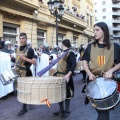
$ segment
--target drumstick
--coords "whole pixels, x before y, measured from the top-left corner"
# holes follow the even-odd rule
[[[40,101],[42,102],[46,102],[46,104],[49,108],[50,106],[50,101],[49,103],[48,99],[44,99]]]
[[[95,83],[97,85],[100,90],[100,91],[102,95],[103,96],[104,96],[104,93],[101,88],[97,83],[97,79]],[[104,97],[101,98],[103,99]],[[103,85],[102,84],[102,86],[103,86]]]

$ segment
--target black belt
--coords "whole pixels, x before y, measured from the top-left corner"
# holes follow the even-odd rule
[[[22,70],[27,70],[26,67],[21,67],[17,65],[18,68]]]
[[[65,75],[68,73],[65,73],[57,71],[57,73]]]

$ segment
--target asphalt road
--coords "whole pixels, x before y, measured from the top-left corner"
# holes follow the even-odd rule
[[[52,104],[50,108],[49,108],[45,105],[29,105],[27,106],[28,112],[24,115],[20,117],[17,116],[17,114],[21,108],[22,106],[22,104],[17,101],[17,97],[10,94],[6,100],[0,99],[0,120],[61,120],[61,119],[58,115],[58,117],[53,116],[53,114],[52,113],[59,110],[58,105],[59,104]],[[80,75],[75,76],[74,82],[75,86],[75,95],[71,100],[71,104],[70,109],[71,113],[70,116],[65,120],[96,120],[97,118],[97,113],[93,107],[92,107],[90,103],[87,105],[84,104],[84,102],[85,94],[81,93],[81,91],[83,87],[84,83],[81,79],[82,79],[82,75],[78,74]],[[117,105],[114,110],[111,110],[110,115],[110,120],[120,120],[120,105]]]

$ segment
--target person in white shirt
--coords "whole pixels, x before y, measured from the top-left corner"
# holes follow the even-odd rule
[[[9,41],[5,41],[4,47],[0,52],[0,56],[2,56],[0,59],[0,75],[4,72],[8,70],[11,70],[11,61],[12,55],[14,52],[10,49],[11,45],[11,42]],[[0,80],[0,98],[8,96],[6,95],[10,93],[13,92],[13,83],[9,84],[4,86]]]
[[[50,52],[49,51],[49,45],[46,43],[44,46],[44,50],[42,52],[40,60],[40,64],[38,70],[39,71],[40,71],[49,65]],[[49,71],[44,74],[42,75],[45,76],[49,76]]]

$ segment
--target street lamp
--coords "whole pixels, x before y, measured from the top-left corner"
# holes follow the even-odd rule
[[[64,0],[49,0],[48,5],[49,10],[51,14],[52,15],[56,17],[56,45],[58,45],[58,19],[62,18],[62,17],[64,14],[64,8],[62,4],[64,3]]]

